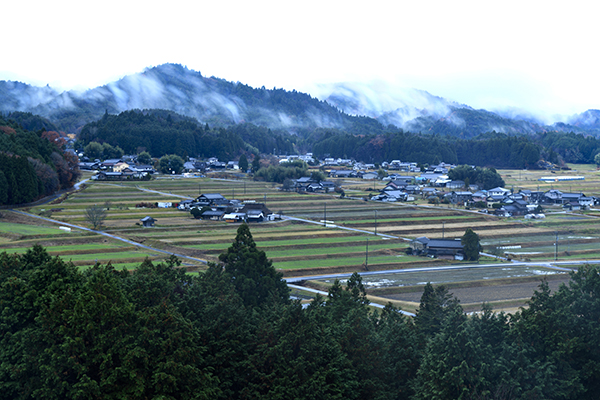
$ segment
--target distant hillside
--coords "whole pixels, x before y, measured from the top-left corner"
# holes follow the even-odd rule
[[[8,107],[2,111],[16,110],[33,112],[49,119],[68,132],[74,132],[87,123],[101,118],[104,113],[115,114],[134,109],[164,109],[195,118],[201,122],[219,126],[226,126],[246,122],[275,129],[285,129],[289,131],[305,128],[329,127],[351,130],[357,122],[361,126],[360,120],[355,117],[342,113],[334,107],[307,94],[279,89],[256,89],[241,83],[235,83],[212,77],[203,77],[200,72],[193,71],[179,65],[165,64],[137,74],[127,76],[115,82],[83,92],[70,91],[58,94],[51,98],[39,95],[37,104],[33,101],[18,101],[18,95],[11,92],[7,83],[5,96],[15,108]],[[19,93],[33,93],[31,86],[27,92],[18,83]],[[36,98],[30,94],[28,98]]]
[[[5,81],[0,81],[0,112],[4,114],[15,111],[28,111],[41,104],[52,101],[60,94],[48,86],[44,87],[36,87],[21,82]]]
[[[13,111],[28,112],[45,117],[59,129],[71,133],[77,132],[86,124],[100,119],[106,113],[115,114],[134,109],[163,109],[194,118],[211,126],[231,126],[242,122],[293,133],[321,128],[333,128],[356,134],[381,134],[389,124],[408,131],[439,134],[468,138],[492,131],[510,134],[528,134],[552,131],[561,131],[600,135],[600,111],[590,110],[550,127],[518,110],[500,115],[486,110],[475,110],[467,105],[459,104],[421,90],[392,88],[384,84],[336,84],[319,86],[314,91],[318,98],[305,93],[280,89],[253,88],[242,83],[236,83],[213,77],[204,77],[201,73],[176,64],[164,64],[84,92],[70,91],[60,93],[49,87],[36,87],[18,82],[0,82],[0,111],[4,115]]]
[[[126,154],[136,154],[142,151],[146,151],[156,158],[166,154],[176,154],[183,156],[217,157],[222,160],[228,160],[237,157],[243,152],[266,153],[274,152],[293,153],[295,136],[246,123],[229,126],[225,128],[214,128],[200,124],[195,119],[164,110],[131,110],[115,115],[106,114],[99,120],[85,125],[80,132],[78,146],[82,148],[92,142],[107,143],[113,146],[119,146]]]
[[[572,117],[566,121],[550,125],[546,125],[523,110],[514,109],[509,112],[497,113],[486,110],[476,110],[466,105],[453,102],[419,89],[392,87],[380,82],[370,84],[342,83],[318,86],[316,90],[324,100],[347,113],[354,115],[363,115],[377,119],[383,126],[394,125],[407,131],[447,135],[464,138],[471,138],[483,133],[495,131],[510,134],[530,134],[554,131],[584,133],[596,135],[600,134],[600,110],[590,110]]]

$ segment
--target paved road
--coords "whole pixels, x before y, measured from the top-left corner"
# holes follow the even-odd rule
[[[388,239],[398,239],[399,237],[391,235],[379,233],[375,234],[374,232],[370,231],[353,228],[332,224],[326,224],[325,227],[337,228],[340,229],[345,230],[362,233],[366,234],[379,236]],[[289,216],[285,215],[282,215],[281,218],[287,220],[297,221],[324,226],[324,223],[311,220],[294,217]],[[410,239],[406,238],[399,238],[406,241],[410,241]]]
[[[170,255],[172,254],[180,258],[200,262],[206,264],[208,261],[155,248],[104,232],[28,213],[18,210],[11,210],[17,213],[44,220],[72,228],[84,230],[102,235],[145,249]],[[474,268],[505,267],[506,264],[496,264],[453,265],[433,267],[361,272],[362,276],[395,273],[400,273],[434,271]],[[513,261],[510,265],[533,266],[538,266],[565,271],[569,271],[574,269],[566,266],[574,265],[593,264],[600,264],[600,260],[578,260],[576,261],[546,262],[519,262]],[[299,277],[291,277],[286,279],[288,286],[322,294],[326,296],[328,293],[294,285],[292,283],[310,279],[342,279],[350,277],[351,273],[344,274],[334,274]],[[370,231],[330,224],[327,226],[349,231],[358,232],[375,236],[375,232]],[[162,192],[154,190],[141,188],[136,186],[138,190],[155,193],[160,195],[177,197],[187,199],[192,197]],[[298,221],[323,226],[323,223],[306,219],[288,216],[281,216],[282,219]],[[378,233],[377,236],[390,239],[401,239],[405,241],[412,240],[408,238],[403,238],[391,235]],[[76,189],[88,180],[84,180],[75,185]],[[383,305],[372,303],[373,306],[383,308]],[[402,311],[403,314],[410,315],[415,315],[410,313]],[[122,186],[116,184],[109,185]]]
[[[293,285],[288,283],[288,287],[299,290],[306,291],[313,293],[319,294],[324,296],[327,297],[328,293],[329,292],[326,292],[301,286]],[[416,314],[412,313],[406,311],[400,310],[400,314],[401,313],[405,315],[414,317],[415,315]],[[383,309],[385,306],[380,304],[374,303],[370,303],[370,305],[374,306],[374,307]]]

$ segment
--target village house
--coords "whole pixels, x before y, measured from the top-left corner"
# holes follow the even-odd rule
[[[397,174],[390,174],[389,176],[384,179],[388,179],[397,183],[401,183],[408,184],[412,183],[414,179],[414,177],[410,176],[405,176]]]
[[[399,190],[387,190],[382,192],[378,195],[372,197],[371,200],[376,201],[388,202],[405,201],[407,200],[407,193]]]
[[[464,204],[468,203],[472,201],[472,193],[468,191],[452,191],[450,195],[450,202],[453,204],[463,203]]]
[[[329,173],[329,177],[346,178],[357,177],[357,172],[356,172],[352,170],[331,170]]]
[[[225,198],[225,197],[218,193],[206,193],[208,194],[203,194],[199,196],[196,200],[197,203],[202,206],[213,206],[217,205],[230,204],[229,200]]]
[[[113,172],[125,172],[125,170],[129,170],[126,172],[132,172],[132,170],[128,167],[130,167],[129,164],[128,164],[124,162],[118,162],[112,167]]]
[[[562,203],[562,192],[558,190],[554,189],[552,189],[544,193],[543,202],[549,204],[553,204]]]
[[[420,237],[413,240],[410,245],[414,255],[419,255],[430,256],[438,258],[449,259],[457,259],[462,260],[464,257],[464,247],[461,243],[461,239],[430,239],[426,237]]]
[[[507,196],[512,192],[508,189],[507,189],[500,187],[495,187],[497,188],[489,189],[488,192],[488,196],[497,197],[505,197]]]
[[[212,220],[217,221],[222,219],[225,214],[225,212],[220,210],[215,210],[209,209],[211,210],[205,210],[200,216],[201,219],[208,220]]]
[[[262,222],[265,220],[270,219],[273,214],[271,210],[263,203],[255,203],[249,202],[244,204],[243,208],[241,208],[238,212],[247,214],[247,222]]]
[[[478,191],[472,194],[472,201],[475,202],[483,202],[487,203],[487,192],[485,191]]]

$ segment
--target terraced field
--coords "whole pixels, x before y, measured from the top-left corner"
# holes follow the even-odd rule
[[[480,235],[485,252],[526,260],[565,260],[600,258],[600,212],[594,211],[576,214],[549,214],[545,220],[500,219],[492,216],[462,209],[429,206],[421,198],[414,204],[379,203],[362,201],[373,187],[382,187],[383,183],[349,183],[344,185],[348,197],[357,197],[341,199],[335,194],[303,194],[282,192],[270,183],[241,180],[235,179],[175,179],[169,178],[143,182],[104,183],[94,182],[56,203],[32,208],[26,211],[72,224],[89,227],[84,214],[87,206],[102,205],[108,208],[103,231],[156,249],[214,262],[234,239],[238,225],[221,222],[196,220],[188,213],[172,208],[138,208],[139,203],[178,202],[183,199],[197,197],[199,193],[220,193],[229,198],[264,202],[273,212],[283,215],[282,220],[251,225],[251,231],[257,244],[286,276],[307,276],[329,272],[348,272],[411,268],[461,262],[424,258],[405,255],[409,240],[422,236],[433,238],[450,238],[462,236],[468,227]],[[70,233],[59,229],[56,224],[34,220],[4,210],[0,219],[0,250],[17,253],[24,251],[35,243],[45,246],[52,255],[59,255],[84,268],[109,261],[118,266],[133,268],[146,257],[161,261],[167,255],[75,228]],[[538,189],[533,172],[508,171],[507,184]],[[587,181],[585,194],[596,195],[600,192],[600,179]],[[149,215],[157,220],[155,228],[143,228],[139,220]],[[205,268],[202,263],[186,260],[186,267],[191,270]],[[552,187],[569,191],[567,183],[554,183]],[[303,219],[308,222],[286,220],[287,215]],[[330,221],[327,227],[323,226],[322,220]],[[554,243],[558,231],[558,248]],[[520,173],[521,179],[512,178]],[[482,261],[494,262],[491,258]]]

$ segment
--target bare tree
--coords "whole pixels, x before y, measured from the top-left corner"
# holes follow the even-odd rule
[[[85,217],[88,222],[93,226],[93,229],[97,229],[102,226],[104,221],[106,217],[106,211],[103,206],[93,205],[94,206],[87,207],[85,211]]]

